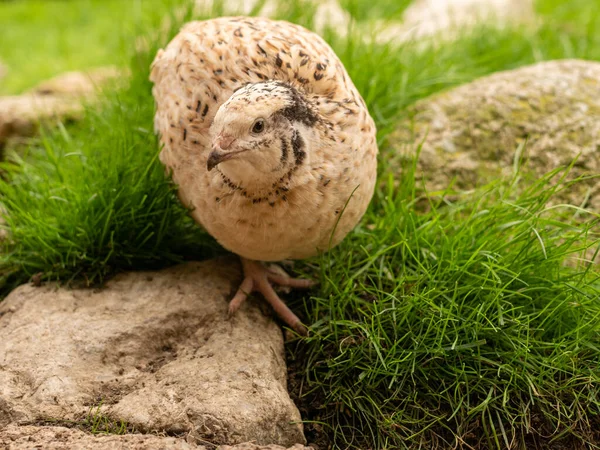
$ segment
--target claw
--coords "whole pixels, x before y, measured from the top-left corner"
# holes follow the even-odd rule
[[[232,300],[230,301],[229,306],[229,316],[233,315],[239,309],[241,305],[246,299],[253,289],[254,285],[253,279],[250,277],[245,277]]]
[[[316,284],[313,280],[297,279],[290,277],[283,273],[264,266],[259,262],[241,258],[244,274],[244,278],[237,292],[229,304],[229,314],[233,315],[252,292],[260,292],[271,305],[281,319],[300,335],[306,336],[308,331],[298,318],[279,297],[272,287],[271,283],[297,288],[310,288]]]

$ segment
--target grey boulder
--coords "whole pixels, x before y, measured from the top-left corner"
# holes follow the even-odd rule
[[[522,161],[522,173],[536,178],[557,168],[565,168],[578,157],[569,177],[593,176],[587,180],[562,193],[559,200],[600,212],[600,126],[600,63],[580,60],[557,60],[497,73],[420,101],[410,110],[410,119],[404,121],[391,139],[400,150],[400,157],[411,156],[422,143],[418,169],[429,191],[443,190],[455,179],[455,188],[467,190],[500,177],[512,177],[516,159]]]

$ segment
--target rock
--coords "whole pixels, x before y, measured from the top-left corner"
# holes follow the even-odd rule
[[[281,329],[273,322],[270,312],[262,302],[249,302],[230,321],[227,316],[228,300],[241,278],[238,265],[228,258],[200,263],[192,262],[157,272],[132,272],[118,275],[101,290],[77,289],[70,290],[50,284],[37,288],[26,284],[13,291],[0,306],[0,426],[13,422],[36,423],[42,420],[81,420],[93,407],[112,420],[122,420],[138,431],[174,434],[185,433],[199,443],[234,444],[251,441],[260,444],[292,445],[305,442],[299,413],[286,391],[286,370]],[[268,315],[261,313],[263,305]]]
[[[8,450],[28,450],[36,448],[42,448],[46,450],[61,450],[84,449],[105,450],[135,450],[158,449],[181,450],[205,450],[206,447],[187,443],[184,439],[178,438],[136,434],[122,435],[91,435],[77,429],[61,427],[45,426],[20,426],[12,425],[0,430],[0,448]]]
[[[12,96],[0,97],[0,149],[11,139],[32,136],[37,130],[40,122],[46,123],[59,121],[74,120],[80,118],[83,108],[82,104],[76,99],[57,96],[46,96],[26,94],[19,96]]]
[[[12,425],[0,430],[0,448],[8,450],[29,450],[35,448],[42,448],[46,450],[62,450],[83,449],[106,450],[136,450],[157,449],[180,450],[207,450],[205,446],[190,443],[184,438],[180,438],[139,434],[111,435],[90,434],[77,429],[58,426],[23,426]],[[308,447],[298,444],[288,448],[276,445],[261,446],[249,443],[244,443],[233,446],[220,446],[215,450],[313,450]]]
[[[45,81],[39,84],[29,92],[33,94],[44,95],[57,95],[83,97],[88,97],[93,96],[102,85],[123,76],[123,71],[113,67],[101,67],[99,68],[84,72],[77,71],[67,72]]]
[[[537,177],[557,168],[565,168],[579,155],[578,159],[570,174],[569,179],[585,175],[596,175],[596,177],[577,184],[571,189],[560,194],[558,199],[600,212],[600,131],[600,63],[575,60],[563,60],[546,62],[510,71],[497,73],[418,102],[412,109],[410,117],[390,139],[398,144],[403,155],[414,153],[418,143],[423,142],[418,168],[424,177],[429,191],[444,190],[456,176],[456,188],[467,190],[501,176],[512,177],[516,151],[526,142],[522,155],[524,173]]]
[[[76,120],[80,118],[83,111],[83,103],[93,99],[99,86],[122,75],[122,71],[110,67],[97,69],[87,72],[69,72],[58,76],[42,83],[27,93],[17,96],[10,96],[0,97],[0,149],[10,140],[32,136],[36,131],[40,123],[50,123],[58,121]]]

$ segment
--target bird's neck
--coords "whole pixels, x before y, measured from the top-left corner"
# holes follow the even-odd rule
[[[300,165],[286,167],[276,171],[258,176],[256,172],[252,170],[246,165],[227,164],[227,167],[219,168],[218,172],[220,178],[224,183],[224,188],[250,199],[261,199],[265,200],[275,194],[281,195],[281,194],[289,191],[306,182],[304,176],[307,169],[307,162]]]

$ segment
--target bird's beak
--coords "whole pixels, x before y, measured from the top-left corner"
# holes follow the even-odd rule
[[[231,158],[233,155],[232,153],[224,152],[217,150],[213,150],[209,155],[207,162],[207,167],[208,171],[210,171],[219,164],[224,161]]]
[[[237,155],[243,152],[247,151],[247,149],[243,149],[232,151],[224,152],[218,149],[213,149],[209,155],[207,162],[207,168],[209,172],[215,167],[222,162],[233,158]]]
[[[233,157],[237,152],[226,152],[222,150],[228,150],[236,139],[232,136],[219,134],[214,142],[212,150],[207,161],[207,168],[209,172],[216,166],[222,162],[229,159]]]

